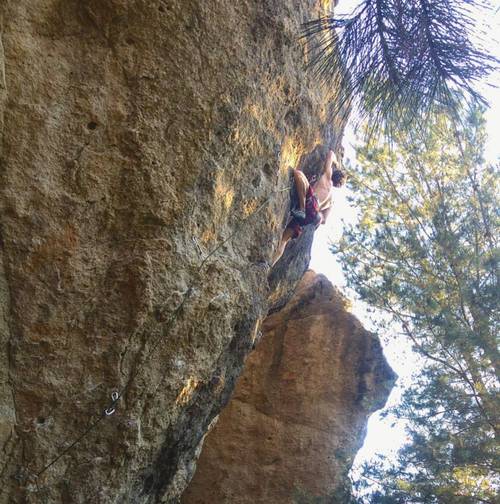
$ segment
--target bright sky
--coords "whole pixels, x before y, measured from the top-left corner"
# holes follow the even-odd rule
[[[341,267],[336,258],[329,250],[329,243],[337,241],[342,234],[343,220],[348,223],[356,223],[356,210],[351,207],[347,200],[348,188],[336,189],[334,207],[328,222],[317,231],[314,242],[310,267],[316,271],[325,275],[351,299],[355,301],[355,294],[347,290]],[[364,445],[357,455],[353,468],[354,475],[357,467],[376,453],[380,453],[390,457],[403,445],[406,438],[403,424],[390,417],[382,419],[379,411],[371,416]],[[393,369],[398,375],[399,379],[388,400],[387,406],[396,404],[406,383],[411,379],[411,375],[418,370],[417,360],[407,342],[386,335],[380,334],[386,358]],[[488,135],[486,150],[486,160],[495,161],[500,158],[500,71],[489,80],[499,87],[484,87],[481,91],[491,105],[486,115]],[[354,149],[355,137],[353,131],[348,128],[344,137],[345,156],[352,164],[356,163]],[[353,302],[353,311],[368,329],[373,329],[365,308],[360,302]],[[341,0],[335,10],[336,14],[349,14],[360,0]],[[500,9],[497,9],[495,16],[490,18],[491,33],[500,33]],[[500,58],[500,43],[490,40],[491,47],[487,49]]]

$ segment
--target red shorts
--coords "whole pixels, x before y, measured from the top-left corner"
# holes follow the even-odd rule
[[[303,226],[310,224],[317,224],[319,220],[319,203],[317,198],[315,195],[310,185],[306,194],[305,208],[305,212],[306,216],[304,221],[300,222],[295,218],[292,218],[288,226],[290,228],[294,230],[293,238],[299,237],[303,230]]]

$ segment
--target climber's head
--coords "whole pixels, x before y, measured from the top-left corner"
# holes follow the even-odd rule
[[[341,165],[336,155],[332,151],[332,168],[333,168],[331,180],[334,187],[341,187],[345,184],[346,176],[345,172],[341,169]]]
[[[339,188],[337,187],[341,187],[345,184],[346,180],[346,173],[340,169],[337,168],[332,171],[332,178],[331,178],[333,186]]]

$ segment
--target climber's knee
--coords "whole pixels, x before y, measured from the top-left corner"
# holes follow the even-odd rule
[[[297,188],[301,188],[304,192],[307,191],[308,187],[309,187],[309,183],[306,176],[305,175],[302,171],[295,169],[294,172],[294,180],[297,187]]]

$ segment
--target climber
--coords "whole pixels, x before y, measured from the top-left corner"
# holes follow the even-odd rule
[[[273,259],[272,266],[276,263],[282,255],[289,240],[299,237],[305,225],[314,224],[316,228],[321,224],[325,224],[331,209],[333,194],[333,187],[339,188],[344,185],[346,179],[346,175],[341,169],[338,161],[333,151],[331,149],[327,154],[323,169],[318,178],[311,178],[311,183],[302,171],[295,169],[293,173],[295,186],[297,191],[298,201],[298,208],[294,208],[291,212],[292,218],[284,230],[280,243]]]

